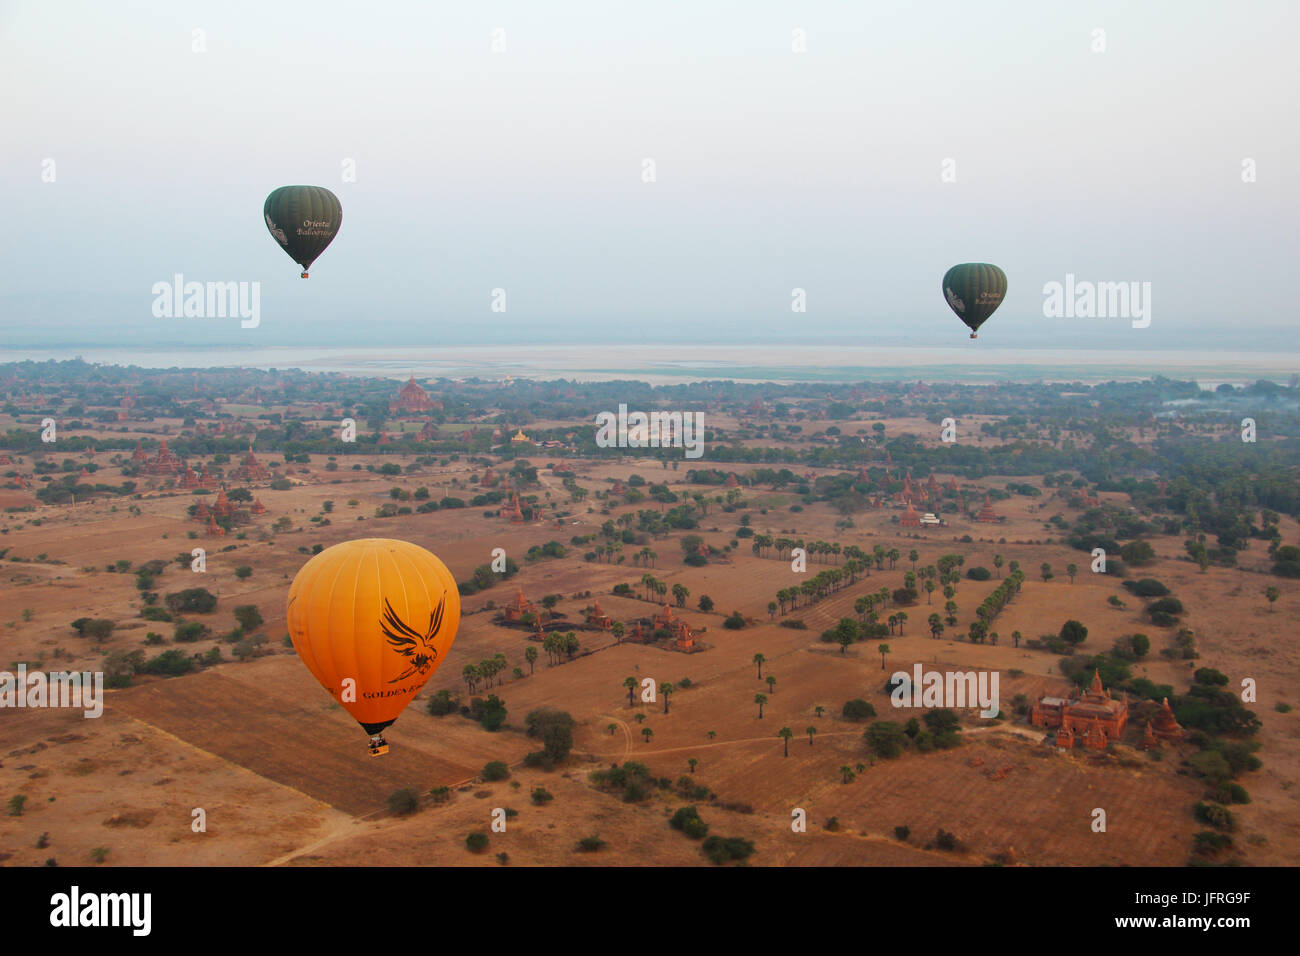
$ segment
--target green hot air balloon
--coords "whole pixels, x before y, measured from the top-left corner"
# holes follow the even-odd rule
[[[954,266],[948,270],[943,279],[943,293],[948,304],[966,326],[971,329],[970,339],[977,338],[977,330],[989,318],[1002,302],[1007,289],[1007,279],[1005,273],[995,265],[984,263],[965,263]]]
[[[301,277],[305,279],[312,264],[332,242],[341,225],[341,205],[338,199],[330,190],[315,186],[294,185],[277,188],[267,197],[264,206],[264,217],[268,230],[289,256],[303,267]]]

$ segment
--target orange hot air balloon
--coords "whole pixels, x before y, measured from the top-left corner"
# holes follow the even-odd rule
[[[315,677],[371,735],[371,755],[387,752],[380,731],[392,724],[446,658],[456,634],[461,613],[457,583],[441,560],[425,549],[404,540],[365,538],[339,543],[314,556],[298,571],[288,593],[287,626],[298,655]]]

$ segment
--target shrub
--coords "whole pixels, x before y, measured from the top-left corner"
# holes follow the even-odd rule
[[[1123,586],[1132,593],[1140,597],[1160,597],[1170,594],[1169,589],[1157,579],[1144,578],[1136,581],[1124,581]]]
[[[1212,826],[1219,831],[1231,832],[1235,826],[1235,821],[1232,813],[1224,806],[1217,804],[1209,804],[1202,802],[1198,802],[1193,809],[1194,816],[1198,821]]]
[[[144,662],[138,669],[139,673],[167,676],[178,676],[192,671],[195,665],[192,659],[183,652],[174,648],[163,652],[155,657]]]
[[[544,805],[552,801],[555,797],[543,787],[538,787],[531,791],[532,802],[536,805]]]
[[[196,641],[204,637],[208,630],[207,626],[199,622],[182,622],[175,625],[173,637],[174,641],[181,643],[188,643]]]
[[[445,716],[458,710],[460,703],[459,697],[455,697],[447,690],[443,689],[435,693],[429,700],[427,709],[430,715],[439,717]]]
[[[490,841],[487,833],[480,831],[476,831],[467,835],[465,842],[466,847],[470,852],[477,853],[483,853],[488,849]]]
[[[699,816],[696,807],[692,805],[680,808],[669,821],[671,826],[693,839],[702,839],[707,835],[708,827]]]
[[[706,857],[716,864],[720,865],[732,860],[744,860],[754,852],[754,845],[751,841],[741,838],[724,838],[716,836],[705,838],[701,848]]]
[[[861,720],[876,717],[875,707],[863,699],[853,699],[844,704],[842,710],[842,716],[847,719],[854,720]]]
[[[215,609],[217,602],[217,598],[204,588],[191,588],[176,593],[168,594],[164,599],[168,609],[175,613],[208,613]]]
[[[966,574],[967,578],[976,581],[988,581],[991,577],[991,572],[986,568],[978,565],[967,570]]]
[[[907,841],[910,835],[910,828],[904,825],[902,826],[896,826],[894,829],[894,834],[897,839],[901,841]]]
[[[877,721],[868,728],[864,735],[868,744],[875,753],[882,758],[889,759],[895,758],[902,754],[906,742],[906,738],[902,726],[894,722],[886,721]]]
[[[387,804],[389,812],[395,815],[408,815],[415,812],[419,809],[419,795],[413,788],[402,788],[391,793],[387,799]]]
[[[506,779],[511,775],[507,764],[501,761],[491,761],[484,766],[481,775],[484,781],[493,782]]]
[[[595,834],[579,839],[575,847],[575,852],[597,852],[607,844]]]
[[[166,609],[156,606],[147,606],[142,608],[140,616],[146,620],[165,622],[170,622],[173,620],[172,616]]]

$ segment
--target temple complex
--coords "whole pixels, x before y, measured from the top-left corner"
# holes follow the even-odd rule
[[[611,617],[602,611],[597,599],[594,604],[587,612],[586,623],[590,625],[596,626],[606,631],[612,627],[613,621]]]
[[[1041,696],[1031,709],[1030,720],[1032,725],[1056,730],[1057,748],[1072,749],[1077,742],[1090,749],[1103,749],[1111,742],[1119,738],[1128,724],[1129,706],[1127,695],[1117,701],[1103,687],[1097,670],[1089,688],[1081,694],[1075,689],[1068,698]]]
[[[500,515],[507,518],[512,523],[523,523],[524,519],[519,498],[517,491],[512,489],[510,502],[499,510]]]
[[[390,415],[413,415],[442,410],[441,403],[431,399],[422,387],[416,383],[412,374],[409,380],[401,389],[397,398],[389,406]]]
[[[180,459],[168,449],[166,441],[163,440],[156,455],[146,463],[144,467],[145,473],[149,475],[168,476],[181,473],[184,467]]]
[[[219,492],[218,496],[211,510],[214,516],[220,518],[227,518],[231,516],[234,510],[233,506],[227,497],[224,487]]]
[[[1176,719],[1168,702],[1168,698],[1164,698],[1161,707],[1153,721],[1148,721],[1145,728],[1142,750],[1158,748],[1164,743],[1178,743],[1183,739],[1183,729]]]
[[[523,591],[519,588],[516,598],[502,608],[502,612],[505,622],[520,622],[524,614],[537,614],[535,606],[525,598]]]
[[[239,466],[230,473],[230,477],[238,481],[250,482],[270,480],[272,476],[270,470],[257,459],[253,452],[251,444],[247,453]]]

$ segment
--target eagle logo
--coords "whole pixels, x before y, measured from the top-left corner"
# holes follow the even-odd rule
[[[265,219],[269,230],[275,239],[283,246],[287,246],[287,237],[284,231],[278,227],[268,214],[264,214]]]
[[[945,293],[949,306],[960,313],[965,311],[965,305],[962,299],[955,294],[951,287],[945,287]]]
[[[438,653],[433,643],[440,630],[443,618],[446,596],[445,591],[436,608],[431,614],[426,632],[422,634],[409,626],[400,619],[386,598],[384,602],[385,610],[382,616],[381,629],[392,649],[408,660],[408,668],[388,683],[399,683],[415,674],[426,675],[437,661]]]

